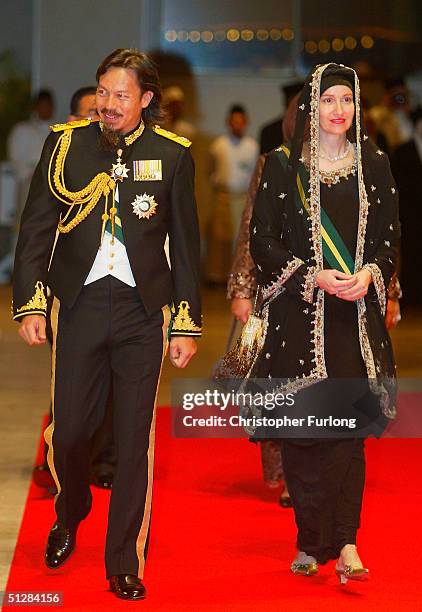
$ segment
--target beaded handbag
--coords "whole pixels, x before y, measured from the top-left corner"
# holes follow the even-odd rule
[[[265,339],[265,328],[264,321],[257,310],[257,303],[259,291],[258,286],[253,311],[248,317],[248,319],[242,329],[239,337],[235,344],[217,363],[214,370],[213,377],[215,380],[224,379],[242,378],[246,377],[263,347]]]

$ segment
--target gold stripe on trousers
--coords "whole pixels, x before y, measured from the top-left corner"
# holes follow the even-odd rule
[[[56,369],[56,354],[57,340],[58,322],[60,307],[60,303],[58,299],[54,297],[50,318],[53,337],[51,360],[51,404],[52,418],[51,422],[46,429],[44,433],[44,438],[48,446],[47,460],[49,468],[55,482],[57,489],[57,493],[55,497],[55,502],[56,502],[61,491],[61,487],[54,464],[54,454],[53,437],[55,425],[55,391]]]
[[[151,513],[154,461],[155,437],[156,413],[158,392],[160,383],[163,362],[167,352],[168,346],[168,329],[171,317],[171,312],[170,307],[166,305],[162,308],[163,316],[163,324],[162,328],[163,336],[163,350],[159,376],[158,378],[149,437],[149,443],[147,455],[148,463],[148,473],[147,490],[143,518],[141,526],[136,543],[136,549],[139,562],[138,577],[142,580],[145,567],[145,550],[149,529]]]

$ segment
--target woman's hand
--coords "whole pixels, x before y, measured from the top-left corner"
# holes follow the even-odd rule
[[[231,308],[232,312],[236,319],[240,321],[244,324],[247,322],[248,317],[251,313],[253,308],[251,299],[246,298],[234,298],[231,303]]]
[[[372,280],[372,275],[370,271],[363,268],[361,271],[353,275],[355,282],[351,288],[347,288],[339,290],[336,294],[338,297],[347,301],[355,301],[363,297],[367,294],[368,288]]]
[[[316,285],[331,295],[337,295],[341,291],[349,290],[355,285],[356,281],[355,275],[349,275],[334,269],[327,269],[319,272],[316,278]]]
[[[394,328],[401,319],[400,305],[398,299],[388,299],[387,303],[386,316],[386,325],[388,331]]]

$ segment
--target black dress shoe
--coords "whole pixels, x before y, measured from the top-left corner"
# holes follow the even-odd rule
[[[49,534],[47,544],[45,555],[45,564],[51,569],[56,569],[62,565],[69,557],[75,548],[76,540],[77,526],[71,529],[63,526],[56,522],[53,526]]]
[[[114,474],[110,472],[101,472],[99,473],[94,473],[92,476],[91,481],[94,486],[104,489],[112,489],[113,478]]]
[[[117,597],[128,600],[132,600],[145,599],[146,593],[145,587],[140,579],[136,576],[128,574],[119,574],[111,577],[109,581],[111,591],[114,592]]]

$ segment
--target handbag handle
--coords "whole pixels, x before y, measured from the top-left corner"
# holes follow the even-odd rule
[[[260,285],[257,285],[257,288],[254,301],[253,309],[253,313],[254,315],[258,315],[257,310],[258,299],[261,287]]]

